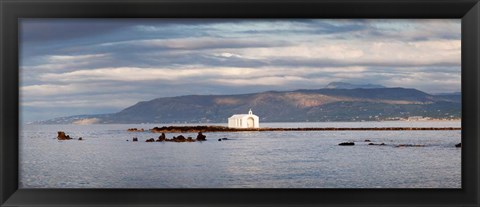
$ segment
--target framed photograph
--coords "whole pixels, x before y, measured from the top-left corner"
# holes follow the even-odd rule
[[[0,206],[99,206],[104,205],[137,206],[276,205],[297,206],[479,206],[479,186],[479,49],[480,5],[477,0],[461,1],[266,1],[197,1],[193,2],[145,1],[2,1],[0,5],[1,21],[1,146]]]

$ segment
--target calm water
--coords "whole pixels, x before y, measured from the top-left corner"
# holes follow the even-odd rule
[[[205,133],[208,140],[204,142],[186,143],[144,143],[147,138],[156,138],[160,134],[131,132],[125,130],[132,127],[148,129],[164,124],[122,124],[120,125],[24,125],[21,131],[20,148],[20,188],[27,188],[461,188],[461,149],[453,147],[461,141],[461,131],[320,131],[298,132],[265,132]],[[460,127],[460,122],[373,122],[319,123],[261,123],[261,127],[409,127]],[[72,137],[84,137],[83,141],[74,140],[60,141],[56,139],[56,131],[64,131]],[[422,144],[426,147],[415,147],[399,148],[394,146],[399,144]],[[375,143],[384,143],[388,146],[368,146],[364,139],[368,139]],[[338,142],[354,141],[356,146],[338,146]],[[139,137],[139,142],[126,141],[134,136]],[[217,138],[227,137],[232,140],[218,142]],[[167,134],[168,139],[179,134]],[[195,137],[195,133],[182,135]]]

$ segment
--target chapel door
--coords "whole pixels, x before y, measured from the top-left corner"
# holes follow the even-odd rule
[[[247,120],[247,127],[250,128],[254,128],[254,119],[251,117],[250,116]]]

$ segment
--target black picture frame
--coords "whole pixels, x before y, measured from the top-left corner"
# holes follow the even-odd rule
[[[476,0],[317,0],[310,1],[250,0],[237,1],[233,0],[184,0],[176,1],[144,0],[140,1],[128,0],[37,0],[0,0],[1,30],[0,44],[1,48],[0,61],[0,200],[0,206],[223,206],[227,205],[236,206],[479,206],[479,165],[479,127],[480,33],[480,3]],[[20,18],[174,18],[421,18],[462,18],[462,144],[462,189],[18,189],[18,157],[19,118],[18,23]]]

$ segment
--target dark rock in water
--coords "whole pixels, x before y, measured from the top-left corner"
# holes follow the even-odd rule
[[[178,135],[180,136],[174,137],[174,141],[177,142],[185,142],[186,140],[186,138],[182,135]]]
[[[154,142],[155,141],[154,138],[149,138],[151,139],[147,139],[146,142]]]
[[[228,140],[228,138],[220,138],[223,140]]]
[[[162,133],[158,138],[156,141],[159,142],[166,141],[166,137],[165,133]]]
[[[137,142],[138,140],[137,136],[136,138],[135,136],[133,139],[133,142]]]
[[[126,131],[133,132],[144,132],[144,129],[143,128],[139,129],[135,128],[130,128]]]
[[[222,141],[222,139],[218,139],[218,141]]]
[[[199,132],[196,139],[198,141],[206,141],[206,136],[201,133],[203,132]]]
[[[130,140],[127,139],[126,141],[128,142]]]
[[[462,143],[459,143],[454,146],[458,148],[461,147],[462,147]]]
[[[409,144],[401,144],[396,146],[397,147],[425,147],[425,145],[421,145]]]
[[[57,134],[57,139],[66,139],[67,138],[65,132],[61,131],[58,131]]]
[[[384,146],[386,144],[384,143],[379,144],[371,143],[367,144],[369,145],[373,145]]]
[[[342,142],[344,143],[340,143],[337,145],[344,146],[351,146],[355,145],[354,142]]]
[[[80,140],[80,141],[84,139],[81,137],[80,136],[78,140]]]
[[[58,131],[57,134],[57,139],[60,140],[68,140],[73,139],[69,137],[71,136],[64,134],[66,133],[62,131]]]
[[[180,135],[176,138],[180,140],[185,140],[186,138],[182,135]]]
[[[371,140],[367,139],[365,140],[363,141],[365,142],[371,142]]]
[[[183,135],[180,135],[176,137],[175,136],[171,139],[165,139],[165,141],[172,142],[191,142],[195,141],[191,138],[190,140],[184,137]]]

